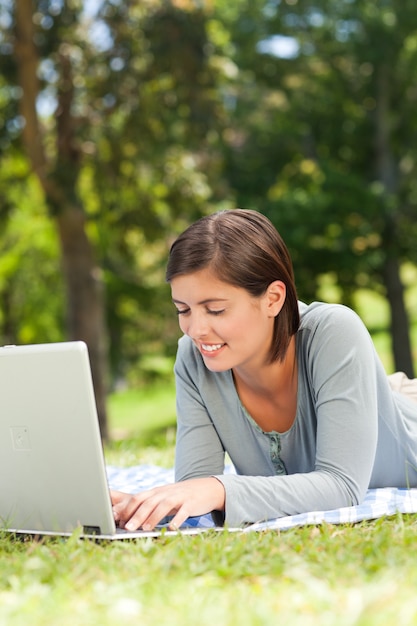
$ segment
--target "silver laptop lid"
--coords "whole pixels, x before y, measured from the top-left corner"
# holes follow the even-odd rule
[[[87,532],[115,533],[115,526],[112,513],[87,348],[82,341],[26,346],[7,346],[0,349],[0,528],[22,532],[54,534],[69,534],[80,526]]]

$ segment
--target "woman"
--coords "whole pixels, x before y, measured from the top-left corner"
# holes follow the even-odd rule
[[[209,215],[192,224],[172,245],[166,273],[182,332],[175,366],[177,405],[176,483],[134,495],[112,493],[115,520],[128,530],[153,528],[165,515],[172,515],[171,528],[178,528],[186,518],[211,512],[216,522],[232,526],[315,510],[327,510],[360,503],[369,487],[417,487],[417,404],[413,398],[392,389],[364,325],[353,311],[341,305],[318,303],[298,303],[290,256],[280,236],[269,220],[256,211],[236,209]],[[237,474],[224,474],[225,452],[229,455]],[[415,381],[406,381],[415,394]]]

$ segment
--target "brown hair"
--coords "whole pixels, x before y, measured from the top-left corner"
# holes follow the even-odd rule
[[[259,297],[264,294],[271,282],[280,279],[286,286],[286,299],[282,309],[275,319],[274,332],[270,353],[270,361],[283,360],[291,338],[297,331],[299,326],[299,311],[292,262],[287,248],[280,235],[268,218],[256,211],[245,209],[234,209],[219,212],[203,217],[192,224],[178,237],[171,247],[166,272],[166,279],[169,283],[175,276],[193,273],[209,267],[220,280],[235,286],[243,288],[254,297]]]

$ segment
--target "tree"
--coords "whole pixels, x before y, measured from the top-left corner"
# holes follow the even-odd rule
[[[44,343],[62,340],[63,300],[62,286],[59,273],[59,252],[53,225],[50,220],[43,200],[43,195],[37,180],[31,173],[26,159],[10,150],[7,156],[2,159],[0,171],[0,194],[4,209],[0,214],[0,342],[4,344],[25,343]]]
[[[415,259],[416,210],[415,203],[417,155],[415,149],[417,126],[414,83],[417,77],[416,14],[412,1],[382,0],[378,2],[313,0],[303,2],[262,3],[244,5],[233,27],[236,63],[252,78],[252,90],[242,88],[237,101],[236,126],[241,128],[240,144],[229,149],[229,171],[241,204],[253,204],[270,215],[283,232],[295,256],[297,274],[308,294],[315,290],[316,276],[327,271],[335,273],[348,299],[354,287],[366,283],[384,291],[390,305],[395,367],[413,375],[407,316],[399,270],[403,259]],[[280,48],[276,51],[277,35]]]
[[[63,268],[67,290],[67,313],[68,335],[69,339],[83,339],[88,345],[102,437],[107,438],[105,368],[106,364],[103,295],[101,276],[95,261],[93,249],[86,231],[86,219],[81,200],[77,193],[77,182],[80,171],[80,151],[72,108],[74,103],[74,86],[70,48],[59,39],[53,43],[59,44],[53,50],[57,74],[56,95],[57,104],[54,146],[47,145],[48,134],[40,122],[37,104],[41,89],[39,77],[41,48],[43,40],[41,29],[35,27],[35,19],[40,14],[35,12],[31,0],[15,0],[14,55],[19,83],[21,87],[20,110],[24,123],[22,134],[24,145],[33,170],[38,178],[44,192],[46,201],[55,220],[61,246]],[[57,31],[75,19],[76,13],[70,8],[63,8],[60,16],[62,23],[57,26]]]
[[[216,136],[221,130],[223,105],[215,87],[223,78],[223,62],[218,54],[213,63],[205,11],[191,3],[180,8],[174,3],[133,1],[121,4],[103,0],[92,16],[80,1],[64,2],[17,0],[11,29],[3,32],[8,93],[18,84],[22,87],[19,115],[11,113],[16,129],[13,144],[19,151],[21,136],[32,167],[41,184],[58,233],[67,288],[69,338],[84,338],[88,342],[104,437],[106,432],[104,394],[106,338],[110,339],[111,375],[123,374],[121,363],[139,361],[145,349],[162,349],[165,336],[171,352],[179,332],[169,323],[164,334],[162,326],[167,305],[161,306],[156,282],[163,283],[163,265],[172,236],[191,220],[212,209],[212,198],[224,196],[225,185],[221,177]],[[47,116],[40,113],[44,102],[50,107]],[[110,327],[104,332],[105,306]],[[142,341],[146,330],[152,335],[151,341]]]

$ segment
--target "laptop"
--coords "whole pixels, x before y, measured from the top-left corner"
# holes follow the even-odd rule
[[[143,538],[178,534],[162,525],[154,530],[129,532],[117,528],[113,516],[103,450],[96,407],[87,346],[83,341],[20,346],[5,346],[0,348],[0,531],[18,535],[53,536],[70,536],[76,531],[81,537],[107,540]],[[208,529],[188,527],[177,531],[182,534],[195,534]]]

